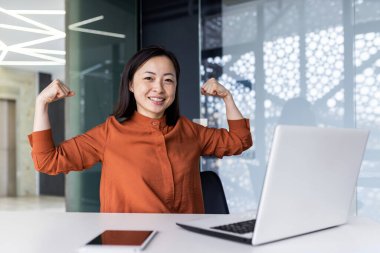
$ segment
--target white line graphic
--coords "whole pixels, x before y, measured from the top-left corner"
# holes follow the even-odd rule
[[[61,65],[65,65],[65,58],[59,58],[65,55],[65,51],[61,50],[55,50],[40,48],[43,43],[61,40],[66,37],[66,33],[55,28],[37,21],[23,15],[65,15],[65,10],[10,10],[0,7],[0,12],[22,21],[29,25],[29,27],[20,25],[13,25],[0,23],[0,31],[4,29],[9,30],[31,33],[43,35],[42,38],[15,43],[11,45],[7,45],[2,41],[0,39],[0,65]],[[105,36],[120,38],[127,38],[124,34],[110,32],[92,29],[83,28],[82,26],[91,23],[105,19],[103,15],[92,18],[88,19],[69,25],[68,29],[75,31]],[[8,61],[6,60],[8,53],[15,53],[27,56],[33,57],[40,60],[32,61]]]
[[[126,36],[124,34],[116,33],[109,32],[91,29],[81,28],[80,26],[98,21],[104,19],[104,16],[100,15],[102,16],[100,16],[85,20],[69,25],[69,28],[70,30],[82,32],[94,34],[105,36],[115,37],[120,38],[125,38]]]

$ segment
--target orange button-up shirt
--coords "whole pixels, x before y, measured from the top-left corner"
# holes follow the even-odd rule
[[[228,120],[229,130],[223,129],[207,128],[195,123],[184,117],[180,117],[175,126],[166,125],[165,118],[157,119],[148,118],[136,112],[131,119],[121,122],[112,116],[103,123],[83,134],[68,140],[55,147],[50,129],[46,130],[33,132],[29,137],[32,148],[32,156],[36,169],[41,172],[53,175],[86,169],[98,162],[102,163],[100,190],[100,212],[175,213],[204,213],[199,167],[200,156],[216,156],[220,158],[226,155],[236,155],[252,146],[252,140],[248,119],[236,120]]]

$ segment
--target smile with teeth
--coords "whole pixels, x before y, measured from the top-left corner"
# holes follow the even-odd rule
[[[156,97],[148,97],[149,99],[150,100],[155,104],[159,105],[162,104],[165,99],[164,98]]]

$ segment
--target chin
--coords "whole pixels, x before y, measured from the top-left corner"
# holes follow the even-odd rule
[[[163,115],[161,116],[165,115],[165,111],[157,111],[153,110],[149,112],[153,113],[151,114],[158,115]]]

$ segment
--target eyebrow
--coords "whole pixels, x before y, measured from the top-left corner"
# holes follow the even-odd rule
[[[146,71],[143,73],[146,73],[156,75],[156,73],[150,71]],[[166,75],[170,75],[174,77],[175,75],[172,73],[165,73],[164,76]]]

